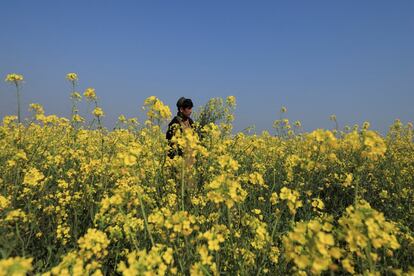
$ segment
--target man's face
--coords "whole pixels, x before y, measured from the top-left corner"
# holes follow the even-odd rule
[[[190,117],[192,112],[192,108],[180,108],[180,112],[185,116],[188,117]]]

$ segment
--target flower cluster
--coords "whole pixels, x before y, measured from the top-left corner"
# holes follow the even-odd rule
[[[4,259],[5,260],[0,260],[0,276],[9,276],[7,275],[22,276],[27,275],[28,273],[32,271],[33,267],[32,266],[32,262],[33,258],[29,258],[13,257],[12,258]]]
[[[5,79],[6,82],[10,82],[13,83],[17,85],[20,82],[24,80],[23,75],[19,74],[11,73],[13,74],[8,74]]]
[[[324,220],[315,219],[308,222],[303,222],[297,223],[293,230],[286,235],[283,239],[283,243],[288,260],[293,260],[298,270],[304,272],[309,271],[313,274],[320,274],[324,271],[329,270],[337,270],[337,266],[334,264],[334,260],[340,258],[342,253],[336,242],[332,233],[333,226],[332,224],[332,219],[328,218]]]
[[[171,116],[171,112],[169,107],[156,97],[155,96],[151,96],[144,100],[144,107],[147,111],[147,116],[149,120],[165,120],[170,118]]]

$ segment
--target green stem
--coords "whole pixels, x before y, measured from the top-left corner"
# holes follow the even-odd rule
[[[18,223],[16,223],[16,232],[17,236],[20,241],[22,245],[22,257],[25,257],[25,247],[24,242],[20,234],[19,227],[18,228]]]
[[[354,206],[355,208],[358,202],[359,183],[359,177],[354,180],[356,180],[355,183],[355,187],[354,202]]]
[[[185,271],[183,263],[181,259],[181,257],[178,257],[177,259],[182,273],[185,275]],[[176,246],[174,245],[173,244],[174,252],[178,252],[178,250]],[[181,254],[177,254],[178,256],[182,256]]]
[[[18,122],[20,125],[21,121],[21,114],[20,99],[20,91],[18,83],[15,83],[16,87],[17,99],[18,115]]]
[[[146,229],[151,241],[151,245],[154,246],[154,241],[151,233],[149,229],[148,222],[145,210],[143,200],[142,202],[142,198],[140,194],[138,194],[138,196],[140,203],[141,209],[145,224]]]
[[[274,222],[273,225],[272,233],[271,234],[270,243],[273,243],[273,240],[277,224],[279,222],[279,218],[277,217]],[[265,254],[262,258],[261,263],[259,267],[259,269],[257,273],[257,276],[259,276],[263,268],[265,261],[265,256],[266,258]],[[268,246],[269,248],[271,244],[268,244]]]
[[[211,276],[211,274],[203,264],[200,264],[202,270],[205,274],[206,275]]]
[[[276,169],[274,167],[273,170],[273,184],[271,189],[270,192],[271,194],[273,192],[276,185],[276,181],[275,180],[276,178],[275,173]]]
[[[76,86],[75,81],[72,81],[72,92],[71,96],[72,102],[71,118],[71,123],[72,127],[76,129],[77,128],[77,124],[76,123],[73,119],[74,115],[78,113],[76,102],[76,99],[74,95]]]
[[[184,184],[184,177],[185,173],[184,166],[185,161],[183,157],[182,163],[181,174],[181,189],[182,205],[182,211],[186,210],[185,209],[184,198],[185,193]]]
[[[367,257],[369,266],[370,272],[374,272],[375,270],[373,262],[371,255],[371,243],[368,243],[368,245],[365,249],[365,253]]]

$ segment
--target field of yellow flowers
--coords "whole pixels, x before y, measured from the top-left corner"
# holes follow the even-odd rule
[[[224,106],[221,123],[200,125],[193,131],[186,131],[174,139],[184,150],[183,157],[167,158],[168,145],[165,136],[165,125],[171,116],[170,109],[154,96],[144,102],[148,120],[140,124],[136,118],[120,117],[116,127],[110,131],[102,126],[103,111],[93,88],[88,88],[82,93],[76,92],[78,76],[71,72],[67,78],[72,87],[72,115],[69,119],[46,114],[41,105],[31,104],[32,117],[22,120],[19,105],[17,116],[4,116],[0,129],[0,275],[172,275],[260,275],[327,275],[414,275],[414,155],[413,126],[396,120],[385,137],[369,129],[369,124],[344,130],[318,130],[308,133],[301,131],[299,121],[292,125],[285,118],[275,121],[275,135],[265,131],[261,135],[232,134],[231,123],[235,100],[232,96],[221,102]],[[92,122],[86,122],[76,107],[83,100],[93,103]],[[5,80],[15,86],[19,98],[23,76],[11,73]],[[212,105],[203,111],[215,113]],[[207,118],[203,112],[198,118]]]

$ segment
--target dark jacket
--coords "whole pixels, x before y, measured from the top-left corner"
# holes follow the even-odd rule
[[[176,115],[168,125],[167,133],[166,134],[166,138],[170,147],[168,154],[169,157],[172,158],[176,155],[182,156],[182,149],[178,148],[172,141],[172,138],[179,129],[182,133],[182,129],[181,122],[183,121],[183,117],[179,114]],[[193,128],[194,122],[191,118],[188,118],[190,127]]]

